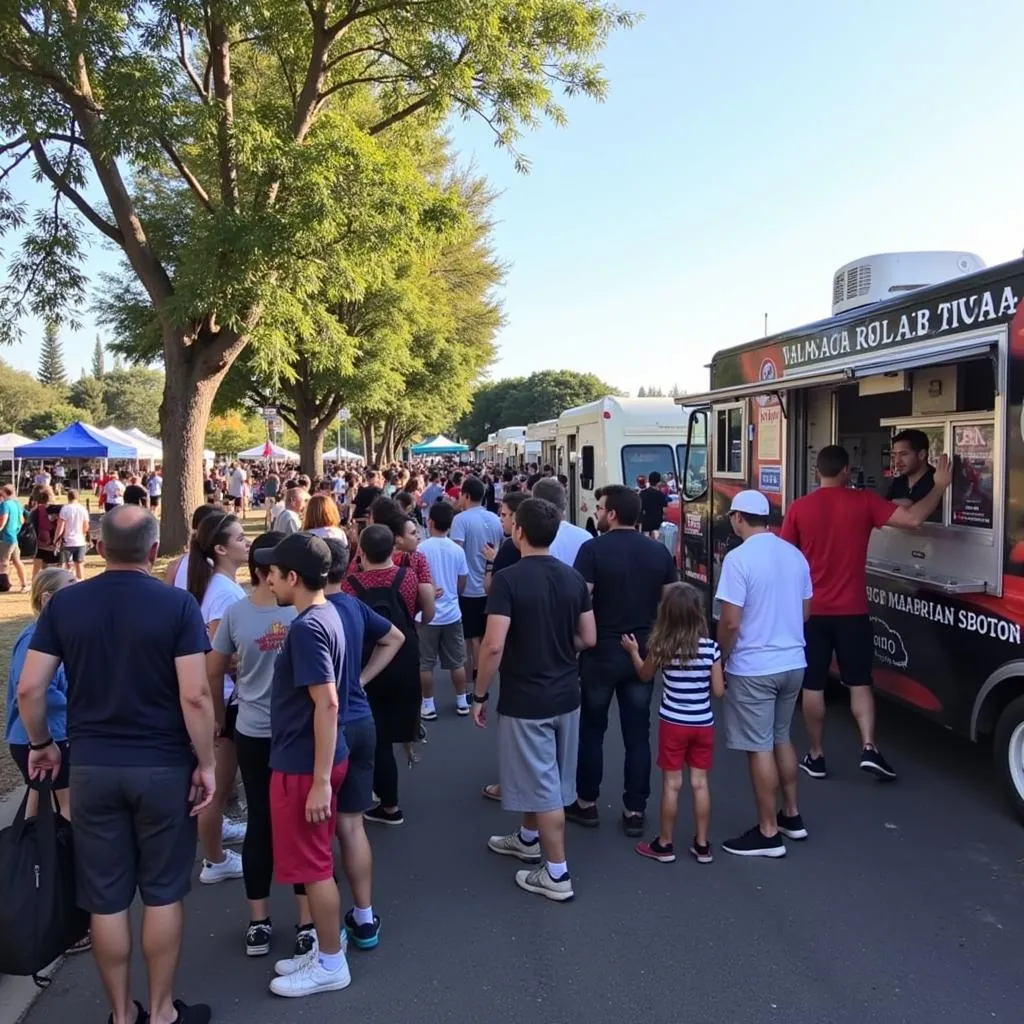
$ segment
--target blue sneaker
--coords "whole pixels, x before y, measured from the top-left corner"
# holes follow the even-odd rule
[[[381,923],[379,917],[374,915],[372,923],[362,924],[357,924],[354,915],[354,909],[346,912],[344,920],[345,928],[357,949],[364,950],[372,950],[379,944],[380,938]]]

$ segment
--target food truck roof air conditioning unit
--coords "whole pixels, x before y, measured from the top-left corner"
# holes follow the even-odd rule
[[[946,281],[983,269],[986,265],[977,255],[967,252],[947,251],[876,254],[843,265],[834,275],[833,288],[832,315],[895,297],[903,293]]]

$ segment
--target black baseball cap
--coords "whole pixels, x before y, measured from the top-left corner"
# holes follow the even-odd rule
[[[326,584],[332,561],[331,551],[325,541],[318,536],[302,533],[294,533],[289,535],[273,547],[257,550],[254,557],[256,564],[263,565],[275,565],[284,572],[293,571],[306,578],[319,580],[322,584]]]

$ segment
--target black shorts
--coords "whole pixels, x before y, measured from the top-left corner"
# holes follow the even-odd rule
[[[45,566],[59,565],[61,561],[61,557],[59,553],[52,550],[37,548],[35,559],[39,561]]]
[[[182,900],[190,890],[197,843],[196,819],[190,816],[189,798],[192,772],[191,766],[141,767],[74,765],[71,774],[71,800],[73,805],[77,900],[80,907],[88,912],[109,915],[128,910],[138,890],[144,906],[167,906]]]
[[[486,597],[468,597],[460,596],[458,600],[460,611],[462,616],[463,634],[466,640],[483,638],[485,632],[486,622]]]
[[[61,753],[61,766],[53,785],[55,791],[65,790],[69,789],[70,769],[69,745],[67,741],[59,741],[57,745]],[[10,744],[9,749],[11,757],[21,772],[24,782],[31,788],[35,788],[38,784],[30,781],[28,774],[28,762],[29,748],[27,744]]]
[[[149,495],[149,504],[151,508],[155,510],[159,507],[160,503],[161,495]]]
[[[233,740],[235,736],[236,725],[238,716],[238,703],[229,703],[225,709],[225,722],[221,734],[222,738]]]
[[[802,688],[812,691],[821,691],[825,689],[830,675],[834,656],[837,663],[841,682],[848,687],[872,685],[872,669],[874,653],[874,639],[870,616],[862,615],[811,616],[805,624],[805,633],[807,666]]]
[[[360,814],[373,806],[373,778],[375,761],[376,731],[373,715],[368,715],[363,718],[348,722],[342,727],[349,752],[347,773],[338,795],[337,804],[337,814]]]

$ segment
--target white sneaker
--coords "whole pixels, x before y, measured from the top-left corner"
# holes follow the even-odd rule
[[[200,884],[216,884],[228,880],[242,878],[243,874],[242,857],[234,850],[225,850],[225,859],[219,863],[203,860],[203,864],[199,877]]]
[[[235,845],[243,843],[247,832],[247,823],[244,821],[238,821],[224,818],[222,826],[222,844]]]
[[[290,958],[279,960],[274,965],[274,971],[278,976],[286,977],[298,971],[309,957],[319,957],[319,949],[315,930],[306,930],[299,933],[296,943],[296,948],[305,948],[306,952],[297,954]],[[340,932],[341,951],[347,954],[348,950],[349,938],[347,931],[343,926]],[[302,941],[300,945],[299,937]]]
[[[523,841],[518,830],[512,834],[491,836],[487,844],[490,850],[500,855],[511,856],[527,863],[539,863],[541,859],[541,851],[539,840],[535,840],[532,844],[528,844]]]
[[[277,976],[271,981],[270,988],[272,993],[284,997],[297,998],[323,992],[337,991],[348,987],[352,981],[346,959],[337,971],[329,972],[322,967],[318,953],[305,958],[299,967],[290,974]]]

